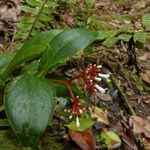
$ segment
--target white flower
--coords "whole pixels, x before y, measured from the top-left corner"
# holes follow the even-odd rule
[[[103,74],[99,73],[98,76],[103,78],[108,79],[110,77],[110,73],[107,74]]]
[[[101,81],[101,78],[97,77],[95,77],[96,82],[97,81]]]
[[[70,114],[69,119],[72,119],[72,115],[71,116]]]
[[[79,127],[80,126],[79,117],[77,115],[76,120],[76,126]]]
[[[103,88],[96,84],[94,85],[96,89],[102,93],[102,94],[106,92],[106,89]]]
[[[102,65],[98,65],[97,68],[102,68]]]

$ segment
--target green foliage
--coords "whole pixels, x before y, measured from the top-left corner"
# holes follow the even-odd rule
[[[76,122],[74,121],[73,120],[70,124],[66,125],[68,128],[72,130],[81,132],[87,129],[94,124],[94,122],[92,118],[86,117],[88,118],[79,118],[80,126],[78,127],[76,126]]]
[[[95,37],[94,36],[94,32],[93,34],[90,30],[84,29],[71,29],[67,31],[65,31],[61,33],[57,36],[50,42],[50,46],[48,47],[47,48],[42,57],[41,60],[40,64],[39,69],[41,73],[39,74],[42,74],[48,71],[49,68],[54,66],[55,65],[62,63],[63,63],[67,60],[71,58],[77,51],[83,49],[89,45],[89,44],[93,42]],[[52,57],[49,57],[50,56]]]
[[[63,30],[49,30],[51,31],[47,31],[39,33],[24,44],[21,48],[17,53],[13,59],[8,63],[7,68],[7,70],[5,67],[5,70],[2,75],[1,77],[4,81],[6,79],[9,74],[10,73],[17,67],[23,63],[39,56],[44,51],[47,46],[47,45],[56,35],[62,31]]]
[[[134,37],[134,41],[136,42],[137,41],[143,43],[143,44],[146,43],[147,39],[147,32],[135,32]]]
[[[22,141],[26,146],[30,146],[34,147],[39,137],[42,133],[48,124],[50,119],[52,118],[52,116],[56,104],[55,95],[56,94],[54,86],[48,80],[34,77],[30,75],[25,74],[17,78],[6,87],[5,94],[5,110],[8,118],[15,133],[20,137]]]
[[[40,136],[48,124],[52,117],[53,112],[55,108],[56,101],[55,84],[53,84],[44,77],[38,77],[41,72],[47,73],[50,67],[54,65],[57,67],[60,63],[65,62],[71,58],[78,51],[83,49],[89,45],[93,42],[95,38],[95,34],[91,31],[86,29],[71,29],[66,31],[58,30],[52,30],[39,33],[33,37],[22,46],[21,49],[14,53],[0,55],[2,65],[0,68],[2,83],[6,81],[8,76],[17,68],[20,67],[22,71],[20,72],[21,76],[14,78],[8,85],[7,83],[4,96],[5,108],[6,114],[11,126],[16,134],[21,140],[25,145],[29,146],[34,147],[38,140]],[[39,60],[41,60],[40,63],[40,68],[39,65]],[[64,103],[60,106],[65,105]],[[28,63],[26,66],[26,61]]]
[[[108,149],[110,149],[108,148],[112,149],[116,147],[119,147],[121,145],[121,141],[118,135],[116,134],[112,131],[102,131],[101,134],[101,138],[105,143],[106,144]]]
[[[150,30],[150,15],[144,15],[142,18],[142,23],[146,30]]]
[[[43,2],[42,0],[24,0],[24,5],[22,6],[22,10],[25,14],[22,18],[20,22],[19,24],[18,22],[18,27],[20,30],[20,31],[16,36],[17,39],[23,39],[23,40],[27,38],[32,27],[33,23],[36,18],[40,8]],[[34,29],[31,35],[34,35],[39,31],[43,30],[48,29],[48,24],[52,24],[54,20],[54,14],[56,14],[54,8],[59,5],[58,4],[57,0],[52,0],[54,1],[48,0],[48,2],[47,2],[39,16],[37,21],[34,27]]]

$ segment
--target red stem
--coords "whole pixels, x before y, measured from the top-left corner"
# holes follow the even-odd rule
[[[76,99],[74,95],[70,86],[70,82],[69,81],[59,80],[53,80],[55,79],[51,80],[57,83],[62,83],[66,85],[69,92],[73,101],[73,102],[77,100]]]

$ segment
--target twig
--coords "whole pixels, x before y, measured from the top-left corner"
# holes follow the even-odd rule
[[[42,5],[41,6],[37,15],[35,19],[31,28],[27,37],[27,41],[30,37],[32,32],[37,21],[44,7],[48,0],[44,0]]]

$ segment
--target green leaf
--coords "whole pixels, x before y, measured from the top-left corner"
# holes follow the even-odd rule
[[[55,37],[50,43],[50,45],[44,53],[41,59],[40,66],[39,65],[40,74],[45,74],[45,72],[47,72],[49,68],[57,64],[63,63],[67,61],[70,58],[77,52],[85,48],[94,41],[95,38],[94,33],[89,30],[85,29],[72,29],[62,32]]]
[[[16,54],[16,52],[6,52],[8,53],[4,53],[0,54],[0,76],[4,73],[7,68],[9,64],[15,56]]]
[[[22,10],[27,13],[36,14],[38,11],[38,9],[27,6],[23,5],[25,6],[22,6]]]
[[[21,73],[24,74],[25,73],[33,75],[37,73],[39,64],[39,60],[35,60],[30,63],[31,64],[25,65],[26,66],[22,69]]]
[[[134,41],[136,42],[137,41],[143,43],[143,44],[146,43],[147,39],[147,32],[135,32],[134,37]]]
[[[112,47],[117,43],[119,39],[116,37],[109,37],[111,38],[107,38],[102,44],[107,47]]]
[[[23,63],[37,57],[38,56],[44,51],[47,45],[56,35],[62,31],[63,30],[49,30],[51,31],[47,31],[39,33],[33,37],[23,45],[19,51],[17,53],[13,59],[9,64],[5,72],[3,73],[2,78],[4,80],[6,79],[9,73],[10,73],[16,68]]]
[[[56,94],[55,89],[52,83],[48,80],[41,78],[37,78],[30,75],[25,74],[17,78],[6,87],[4,98],[5,102],[5,110],[10,123],[16,135],[21,138],[22,142],[27,146],[29,146],[34,147],[43,131],[44,131],[49,122],[49,121],[52,117],[56,103],[55,94]]]
[[[68,128],[72,130],[81,132],[87,129],[94,124],[94,123],[93,119],[88,117],[89,118],[79,118],[80,126],[78,127],[76,126],[76,122],[74,121],[73,120],[70,124],[66,125]]]
[[[117,148],[121,145],[121,141],[119,137],[118,138],[118,134],[117,136],[113,131],[104,131],[104,129],[101,133],[101,139],[104,140],[105,144],[107,145],[108,149],[111,148],[109,149]]]
[[[116,30],[112,30],[108,31],[101,31],[97,33],[96,39],[99,40],[104,40],[104,39],[113,37],[119,32]]]
[[[133,35],[126,34],[122,34],[118,36],[119,40],[121,40],[127,42],[129,41],[132,36]]]
[[[150,15],[144,15],[142,18],[142,23],[146,30],[150,30]]]
[[[48,7],[54,7],[59,6],[57,2],[53,1],[48,1],[47,4]]]
[[[26,3],[32,6],[39,6],[40,4],[41,3],[37,0],[26,0]]]

